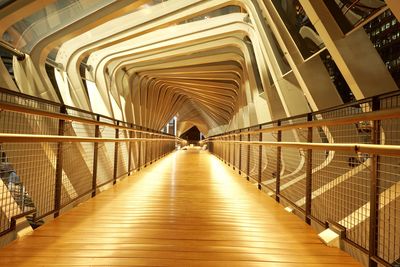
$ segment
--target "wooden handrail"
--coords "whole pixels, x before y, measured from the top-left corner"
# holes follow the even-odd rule
[[[92,125],[96,125],[105,126],[116,129],[120,129],[139,133],[143,133],[153,135],[170,137],[172,136],[164,133],[147,131],[145,130],[132,129],[132,128],[120,125],[88,119],[70,115],[66,114],[52,112],[35,109],[21,106],[7,103],[0,103],[0,110],[4,110],[14,112],[32,115],[36,115],[55,119],[59,119],[67,121],[72,121]]]
[[[4,142],[5,143],[27,143],[50,142],[104,142],[133,142],[156,141],[174,141],[183,142],[184,140],[177,138],[170,138],[172,137],[166,138],[106,138],[86,137],[68,136],[46,135],[17,134],[8,134],[0,133],[0,143]]]
[[[362,121],[370,121],[387,119],[400,118],[400,108],[393,108],[395,109],[390,109],[372,112],[363,113],[351,116],[343,117],[339,118],[318,120],[313,121],[309,122],[304,122],[285,125],[279,126],[275,126],[263,129],[256,130],[250,131],[244,131],[237,133],[232,133],[208,138],[204,140],[216,139],[225,137],[234,136],[253,134],[265,133],[272,132],[276,132],[280,130],[303,129],[311,127],[334,126],[341,125],[345,125],[354,123]]]
[[[317,143],[295,142],[276,142],[254,141],[226,141],[218,140],[211,142],[225,143],[241,144],[256,145],[291,148],[314,149],[318,150],[341,151],[351,152],[358,153],[364,153],[381,155],[398,156],[400,155],[400,145],[382,145],[360,144],[347,144]]]

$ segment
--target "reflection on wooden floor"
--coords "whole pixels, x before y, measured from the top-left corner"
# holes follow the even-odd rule
[[[114,266],[275,266],[360,266],[349,255],[335,248],[329,248],[321,243],[312,229],[294,215],[285,212],[283,208],[236,174],[214,157],[203,151],[189,149],[172,154],[138,173],[124,180],[111,189],[82,204],[55,220],[41,227],[29,235],[0,250],[0,266],[46,266],[50,265],[79,266],[95,265]]]

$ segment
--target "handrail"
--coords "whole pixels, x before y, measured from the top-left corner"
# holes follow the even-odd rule
[[[20,134],[6,134],[0,133],[0,142],[11,143],[22,143],[45,142],[103,142],[133,142],[156,141],[175,141],[184,142],[184,140],[176,137],[177,138],[111,138],[89,137],[66,136],[48,135],[42,135]]]
[[[356,107],[359,105],[368,104],[372,104],[373,101],[376,100],[386,99],[392,97],[400,96],[400,90],[396,90],[394,91],[388,92],[375,96],[355,101],[350,102],[336,106],[327,108],[312,112],[299,114],[289,117],[284,117],[263,123],[259,124],[252,125],[240,128],[223,133],[214,135],[215,136],[220,136],[230,134],[236,132],[238,132],[249,129],[262,126],[272,125],[279,122],[283,122],[287,121],[301,118],[305,118],[308,116],[323,116],[323,113],[331,112],[346,108],[352,107]],[[352,116],[346,116],[348,118]],[[369,113],[368,111],[364,113]]]
[[[327,227],[327,220],[341,228],[343,241],[368,255],[370,263],[378,262],[388,267],[398,256],[393,244],[399,237],[399,225],[391,227],[378,225],[384,220],[398,221],[400,217],[396,214],[388,214],[385,210],[394,209],[400,197],[400,176],[398,172],[398,160],[400,156],[400,125],[400,91],[395,91],[324,110],[293,116],[214,135],[200,141],[200,144],[207,144],[210,152],[247,178],[256,182],[258,189],[266,189],[278,202],[282,201],[296,210],[308,224],[314,222]],[[386,242],[387,237],[394,234],[395,238]],[[384,251],[383,256],[377,252]]]
[[[378,111],[368,112],[350,116],[338,118],[329,119],[325,119],[313,121],[296,123],[285,125],[278,126],[274,126],[262,129],[255,130],[236,133],[231,133],[220,135],[212,136],[203,140],[214,140],[218,138],[245,135],[252,134],[250,135],[262,133],[275,132],[281,130],[302,129],[312,127],[330,126],[339,125],[343,125],[355,123],[361,121],[372,121],[376,120],[387,119],[400,118],[400,108],[396,108],[394,109],[382,110]]]
[[[277,142],[255,141],[233,141],[219,140],[216,142],[221,143],[239,144],[256,145],[282,147],[296,148],[309,149],[326,150],[333,151],[343,151],[359,153],[365,153],[385,155],[400,155],[400,145],[382,145],[360,144],[350,144],[320,143],[294,142]],[[1,141],[1,135],[0,138]]]
[[[159,132],[155,132],[143,130],[134,129],[129,127],[100,121],[83,118],[66,114],[57,113],[53,112],[29,108],[22,106],[12,104],[4,103],[0,103],[0,110],[4,110],[8,111],[21,113],[33,115],[37,115],[55,119],[59,119],[67,121],[73,121],[93,125],[105,126],[110,127],[116,129],[120,129],[139,133],[143,133],[152,135],[165,136],[171,137],[172,135],[164,133]]]
[[[185,140],[173,135],[112,118],[99,114],[32,96],[0,88],[0,114],[2,121],[6,122],[0,134],[0,144],[1,160],[9,162],[17,175],[23,179],[36,178],[43,175],[44,183],[34,187],[26,188],[37,198],[34,204],[38,211],[32,223],[51,215],[57,217],[63,209],[87,195],[95,196],[100,188],[110,183],[116,184],[119,179],[141,169],[174,151],[177,143],[185,144]],[[26,216],[19,209],[25,202],[15,204],[5,213],[0,216],[0,237],[15,230],[15,218],[6,215],[12,211],[21,217]],[[34,130],[38,125],[34,122],[42,122],[47,118],[52,119],[50,124],[52,134],[48,134],[47,129]],[[68,177],[72,183],[65,190],[71,191],[71,195],[64,197],[63,192],[64,177]],[[2,203],[15,203],[15,197],[13,192],[2,196]],[[46,163],[34,166],[28,161],[35,162],[41,160]],[[19,124],[21,119],[16,113],[23,114],[24,123]],[[75,133],[68,136],[70,128],[75,129]],[[80,126],[86,126],[87,132],[83,133]],[[108,130],[106,138],[102,132],[104,128]],[[83,168],[76,172],[73,169],[79,166]],[[76,130],[72,121],[79,123]],[[9,177],[2,175],[1,180],[9,179]],[[37,160],[37,153],[44,157]],[[109,175],[109,179],[105,179],[105,175]],[[18,133],[23,130],[24,134]]]
[[[32,100],[47,104],[59,107],[63,106],[62,105],[61,103],[51,101],[47,99],[42,98],[26,94],[20,92],[14,91],[4,88],[0,87],[0,93],[3,93],[8,95],[12,95],[18,97],[22,97],[26,99]]]

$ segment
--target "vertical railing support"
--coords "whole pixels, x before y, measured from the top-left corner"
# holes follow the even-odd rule
[[[261,190],[262,188],[261,184],[262,180],[262,146],[260,143],[259,148],[259,154],[258,171],[258,189]],[[262,132],[260,132],[259,135],[259,142],[262,142],[263,136]],[[261,124],[259,128],[261,131],[262,127]]]
[[[305,221],[307,224],[311,224],[311,218],[312,196],[312,149],[307,149],[305,163],[306,161],[306,173],[305,204]],[[312,144],[313,140],[313,129],[312,127],[308,127],[307,132],[307,142]],[[307,121],[310,122],[312,121],[312,115],[310,112],[307,116]]]
[[[63,144],[64,143],[60,142],[57,145],[57,156],[56,160],[55,181],[54,202],[54,218],[58,217],[60,212],[61,204],[62,181],[63,163]],[[59,121],[58,130],[58,134],[59,136],[63,136],[65,131],[65,121],[61,119]],[[60,111],[60,113],[66,114],[66,110],[65,106],[61,106]]]
[[[247,149],[247,158],[246,175],[246,179],[249,180],[250,180],[250,144],[248,144]],[[247,134],[247,141],[251,142],[250,141],[250,134]],[[250,131],[250,128],[248,128],[248,131]]]
[[[242,166],[242,142],[241,144],[242,139],[241,130],[239,130],[239,160],[238,173],[241,174]]]
[[[233,170],[235,170],[236,158],[236,142],[235,144],[236,139],[236,135],[237,134],[233,135],[233,149],[232,162],[232,166]],[[234,133],[236,133],[235,131]]]
[[[98,151],[99,143],[95,141],[94,146],[93,165],[92,184],[92,192],[91,196],[93,197],[96,196],[97,184],[97,173],[98,167],[97,169],[98,163]],[[100,128],[98,124],[96,124],[95,127],[95,138],[101,137],[100,136]],[[97,115],[96,118],[97,121],[99,121],[101,116]]]
[[[276,181],[275,198],[277,202],[280,202],[280,181],[281,163],[281,148],[279,145],[277,148],[277,153],[276,172]],[[281,142],[282,140],[282,134],[281,130],[278,130],[277,135],[277,142]],[[278,119],[277,126],[281,126],[281,121],[279,120]]]
[[[225,140],[223,136],[219,138],[222,142],[221,143],[221,160],[224,161],[225,147],[225,143],[223,141]]]
[[[128,176],[132,175],[131,174],[132,168],[131,169],[132,163],[132,140],[131,140],[133,137],[133,131],[128,131],[128,136],[130,140],[129,139],[128,146]],[[133,124],[130,124],[130,129],[133,129]]]
[[[141,164],[142,158],[141,153],[142,155],[142,147],[141,149],[142,144],[141,139],[140,141],[142,134],[141,132],[136,132],[136,135],[138,139],[137,141],[138,147],[138,157],[137,159],[138,163],[137,170],[139,171],[141,168]],[[140,130],[143,128],[139,127],[139,131]]]
[[[227,138],[228,143],[226,144],[228,145],[227,162],[228,166],[230,166],[231,149],[231,138],[229,135]],[[229,132],[228,134],[230,134]]]
[[[371,156],[370,189],[370,206],[369,229],[369,267],[377,267],[377,262],[372,259],[376,257],[378,249],[378,229],[379,207],[379,193],[378,189],[379,185],[379,157],[376,153]],[[374,120],[373,123],[372,133],[371,136],[373,144],[380,144],[380,120]],[[380,100],[377,96],[372,99],[372,111],[376,111],[380,110]]]
[[[144,142],[143,153],[144,167],[147,167],[148,160],[147,162],[148,156],[147,158],[148,154],[148,143],[146,139]],[[144,134],[144,138],[148,139],[146,138],[148,137],[147,134]],[[148,130],[148,128],[145,128],[145,130]]]
[[[149,164],[151,165],[153,162],[154,157],[153,153],[154,141],[149,141],[149,147],[150,145],[149,152]],[[153,139],[154,137],[154,135],[150,134],[149,136],[150,138],[148,139]],[[153,131],[149,129],[152,133]]]
[[[117,142],[115,142],[114,157],[114,161],[113,178],[113,184],[116,184],[117,177],[118,159],[118,153],[119,143]],[[116,128],[115,131],[115,138],[118,139],[119,137],[119,128]],[[117,126],[119,126],[119,121],[117,121]]]

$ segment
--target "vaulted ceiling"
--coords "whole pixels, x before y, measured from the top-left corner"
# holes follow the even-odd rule
[[[2,41],[28,55],[22,60],[14,60],[14,74],[18,87],[12,85],[13,80],[6,81],[10,88],[84,109],[103,114],[150,128],[161,129],[176,115],[178,122],[178,135],[195,125],[206,135],[265,122],[278,117],[290,116],[327,106],[341,103],[328,71],[317,56],[306,58],[296,38],[313,38],[321,51],[325,49],[323,41],[311,27],[301,27],[302,32],[308,32],[306,37],[289,31],[279,14],[279,8],[292,9],[300,5],[297,0],[289,5],[284,1],[248,0],[112,0],[20,0],[16,1],[4,1],[0,10],[0,33]],[[312,11],[312,2],[304,0],[308,7]],[[332,56],[340,59],[341,54],[337,53]],[[336,53],[337,49],[334,45],[331,51]]]
[[[74,0],[68,1],[36,1],[22,0],[26,3],[12,3],[1,10],[4,17],[2,32],[3,40],[30,56],[22,68],[30,64],[42,75],[35,93],[47,98],[58,100],[70,105],[123,119],[151,128],[160,129],[168,123],[175,115],[178,119],[180,134],[195,125],[204,133],[221,126],[229,127],[235,114],[248,105],[248,100],[252,99],[251,92],[246,95],[245,88],[255,84],[252,61],[254,52],[248,50],[249,36],[253,31],[246,8],[247,1],[210,0],[212,1],[197,0],[109,1]],[[50,77],[45,64],[56,67],[55,77]],[[13,8],[10,15],[4,15]],[[255,88],[258,95],[261,89]]]

